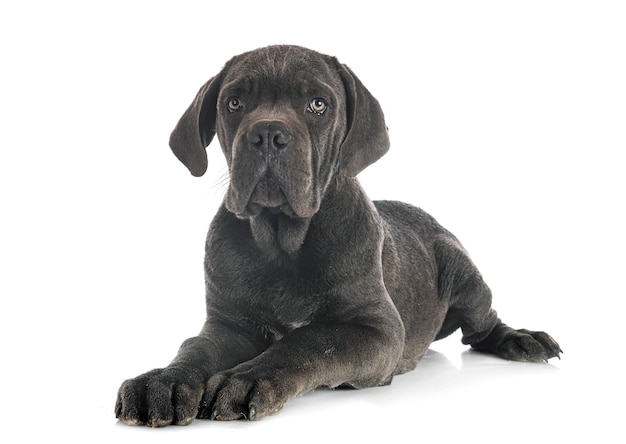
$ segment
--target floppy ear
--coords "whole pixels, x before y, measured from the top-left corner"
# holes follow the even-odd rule
[[[210,80],[201,87],[194,100],[182,116],[171,134],[169,144],[176,157],[188,168],[192,175],[198,177],[203,175],[207,168],[207,156],[205,148],[209,145],[215,134],[217,99],[219,92],[221,76],[217,75]]]
[[[380,158],[388,151],[390,143],[382,109],[377,101],[348,67],[337,62],[339,73],[344,84],[347,98],[347,134],[341,147],[341,165],[343,173],[351,176],[355,176],[368,166]]]

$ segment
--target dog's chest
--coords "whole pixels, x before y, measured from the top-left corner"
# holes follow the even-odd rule
[[[266,285],[261,289],[261,293],[256,300],[256,321],[264,336],[270,340],[278,340],[283,336],[293,330],[309,324],[318,313],[319,306],[318,301],[313,300],[311,294],[292,282],[270,282],[266,281]]]

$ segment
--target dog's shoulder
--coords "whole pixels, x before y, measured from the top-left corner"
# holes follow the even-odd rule
[[[395,231],[404,230],[416,231],[423,234],[429,234],[434,235],[447,233],[447,231],[439,224],[435,218],[422,209],[407,203],[398,201],[382,200],[377,200],[374,204],[382,220],[391,228]]]

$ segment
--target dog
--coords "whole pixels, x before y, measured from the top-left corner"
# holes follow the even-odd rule
[[[206,149],[216,133],[228,165],[230,181],[225,197],[211,224],[206,241],[205,271],[207,319],[198,336],[185,340],[171,364],[123,382],[118,393],[114,414],[125,424],[154,426],[185,425],[197,418],[220,420],[259,419],[280,410],[288,400],[320,387],[364,388],[389,384],[394,376],[413,369],[433,342],[461,329],[463,343],[508,360],[542,362],[563,353],[555,340],[544,332],[515,330],[502,323],[492,306],[491,292],[460,242],[423,210],[401,202],[369,200],[355,176],[385,154],[390,144],[381,106],[351,70],[335,58],[297,46],[280,45],[258,49],[233,57],[216,76],[203,85],[171,134],[170,148],[195,177],[203,175],[208,167]]]

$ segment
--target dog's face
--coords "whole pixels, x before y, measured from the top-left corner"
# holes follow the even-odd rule
[[[386,152],[389,145],[383,115],[377,102],[349,69],[332,58],[304,48],[291,46],[272,46],[236,56],[228,62],[221,72],[204,85],[172,134],[170,145],[177,156],[197,177],[206,171],[206,148],[216,132],[229,167],[230,183],[225,200],[227,209],[241,218],[253,217],[265,209],[298,218],[308,218],[317,212],[326,189],[336,174],[355,175]]]
[[[264,207],[299,217],[310,217],[317,211],[324,190],[337,162],[338,150],[330,147],[339,147],[346,133],[345,93],[339,74],[322,58],[315,53],[274,48],[263,52],[258,51],[233,59],[224,75],[217,101],[216,130],[230,169],[231,181],[226,197],[226,207],[240,217],[258,214]]]

